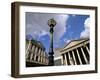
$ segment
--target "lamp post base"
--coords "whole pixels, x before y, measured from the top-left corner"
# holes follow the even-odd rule
[[[49,57],[49,66],[54,66],[54,57],[55,56],[51,55]]]

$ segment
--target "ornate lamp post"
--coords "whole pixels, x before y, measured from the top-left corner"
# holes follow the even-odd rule
[[[48,20],[48,24],[50,28],[50,43],[49,56],[49,65],[52,66],[54,65],[54,58],[53,54],[54,56],[53,45],[53,34],[54,30],[53,29],[56,24],[56,22],[53,18]]]

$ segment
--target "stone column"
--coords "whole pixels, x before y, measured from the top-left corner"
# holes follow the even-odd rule
[[[72,51],[72,55],[74,60],[74,64],[77,65],[76,59],[74,53],[75,55],[74,51]]]
[[[47,57],[45,55],[45,64],[47,64]]]
[[[69,62],[71,65],[70,61],[71,57],[68,51],[67,55],[68,53]]]
[[[63,66],[64,64],[64,62],[63,57],[64,57],[62,53],[61,58],[61,62]]]
[[[88,64],[88,61],[83,50],[84,49],[80,47],[85,60],[86,64]]]
[[[42,59],[43,64],[44,62],[44,52],[43,50]]]
[[[86,45],[86,49],[88,52],[89,54],[89,50],[87,46]]]
[[[43,61],[45,64],[45,58],[46,60],[45,55],[45,50],[44,52],[43,59],[44,57]]]
[[[34,44],[32,47],[32,51],[30,59],[31,61],[33,57],[34,59],[33,53],[34,55],[35,48]]]
[[[46,59],[46,64],[49,64],[49,60],[47,56]]]
[[[41,62],[41,55],[42,49],[40,49],[40,57],[39,62]]]
[[[35,54],[34,59],[36,62],[37,50],[37,46],[35,46],[36,47],[35,50]]]
[[[42,63],[43,55],[43,49],[41,52],[41,61]]]
[[[26,51],[26,58],[27,60],[28,56],[31,46],[31,42],[30,40],[27,48]]]
[[[73,59],[71,55],[70,56],[70,52],[68,52],[68,56],[70,65],[74,65]]]
[[[68,53],[65,53],[64,56],[65,57],[64,64],[67,65],[68,65],[67,62],[66,54]]]
[[[76,49],[77,54],[79,59],[80,64],[82,65],[82,63],[78,50]]]
[[[40,57],[41,49],[39,47],[38,57],[38,61],[40,61]]]

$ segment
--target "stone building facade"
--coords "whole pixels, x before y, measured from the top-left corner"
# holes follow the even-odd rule
[[[35,39],[29,40],[27,38],[26,43],[26,56],[25,54],[26,60],[26,67],[30,67],[39,66],[44,66],[48,65],[49,62],[47,52],[46,54],[45,49],[41,42],[34,40]]]
[[[89,39],[85,38],[85,39],[74,40],[68,43],[60,52],[62,59],[61,58],[62,61],[62,65],[85,65],[90,63],[90,52],[89,54],[90,48],[90,44]]]
[[[61,48],[57,48],[55,49],[54,50],[54,64],[55,66],[59,66],[62,65],[61,60],[62,59],[61,56],[60,52]]]

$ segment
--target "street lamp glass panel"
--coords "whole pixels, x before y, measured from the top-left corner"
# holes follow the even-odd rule
[[[56,25],[56,21],[52,18],[53,19],[48,20],[48,24],[50,27],[54,27]]]

